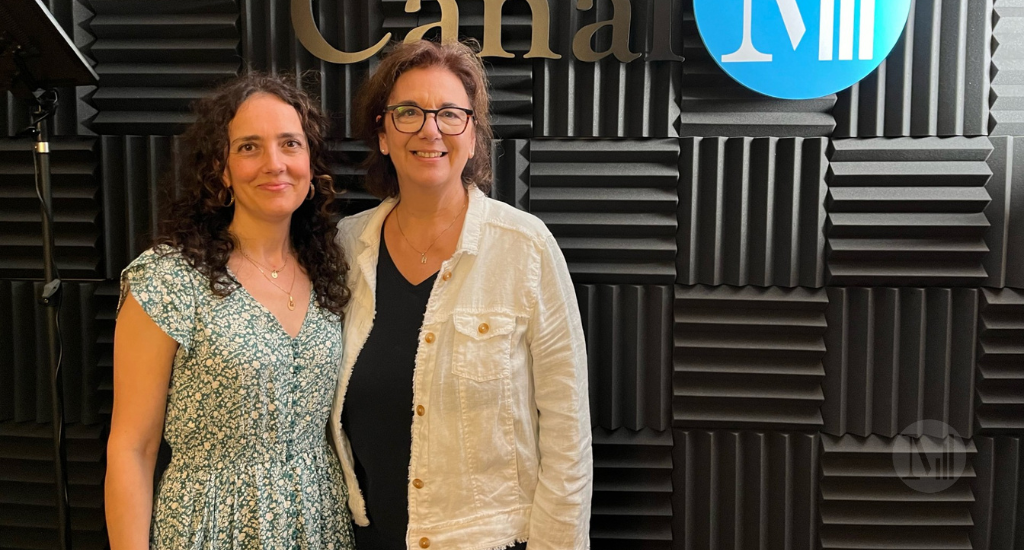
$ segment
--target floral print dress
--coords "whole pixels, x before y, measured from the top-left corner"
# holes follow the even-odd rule
[[[341,550],[354,548],[346,488],[338,460],[328,444],[326,432],[342,349],[340,322],[336,316],[318,306],[311,294],[308,313],[296,338],[289,337],[274,315],[240,286],[224,299],[211,293],[208,279],[188,265],[178,251],[164,247],[146,251],[127,267],[122,274],[121,302],[128,291],[158,326],[180,344],[172,368],[163,435],[173,450],[171,462],[158,485],[153,514],[150,546],[155,549],[264,549]]]

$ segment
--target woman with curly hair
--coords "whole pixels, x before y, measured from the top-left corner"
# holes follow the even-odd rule
[[[341,350],[341,321],[349,296],[344,280],[347,265],[328,212],[335,195],[323,156],[326,120],[309,97],[283,79],[252,73],[227,83],[196,105],[197,120],[185,134],[185,154],[180,157],[183,193],[172,205],[154,245],[124,269],[114,345],[114,404],[107,455],[106,518],[112,549],[251,548],[353,548],[343,471],[325,438]],[[152,479],[161,436],[171,445],[172,459],[153,496]]]

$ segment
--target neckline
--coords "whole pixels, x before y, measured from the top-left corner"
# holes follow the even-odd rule
[[[258,308],[272,319],[280,331],[290,342],[294,342],[303,334],[310,319],[314,304],[313,296],[315,296],[311,287],[309,294],[306,313],[297,333],[293,336],[286,330],[278,317],[268,308],[264,304],[254,297],[238,279],[229,266],[225,265],[226,270],[238,287],[251,302],[253,302]]]
[[[390,254],[384,236],[384,226],[382,225],[380,237],[380,246],[378,259],[378,263],[385,260],[390,267],[396,279],[414,290],[420,290],[429,283],[432,286],[440,270],[436,271],[419,283],[415,284],[408,280],[398,268]]]

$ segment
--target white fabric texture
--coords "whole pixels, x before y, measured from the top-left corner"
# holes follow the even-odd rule
[[[546,226],[534,216],[490,199],[473,186],[462,232],[454,255],[442,264],[429,299],[419,337],[413,381],[412,442],[409,475],[409,522],[407,547],[418,548],[423,537],[435,548],[478,550],[500,548],[527,538],[529,550],[578,550],[588,548],[593,474],[586,352],[579,311],[565,260]],[[397,201],[389,198],[376,208],[341,220],[338,240],[350,261],[348,280],[352,293],[344,324],[344,354],[330,427],[344,470],[354,519],[358,525],[369,525],[362,494],[354,474],[352,454],[339,419],[352,369],[373,325],[375,314],[376,272],[382,224]],[[424,415],[414,413],[422,405]]]

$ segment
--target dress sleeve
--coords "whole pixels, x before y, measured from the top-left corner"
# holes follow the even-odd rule
[[[195,322],[195,297],[194,272],[177,252],[151,249],[138,256],[122,273],[118,313],[129,292],[158,327],[185,349],[190,347]]]

